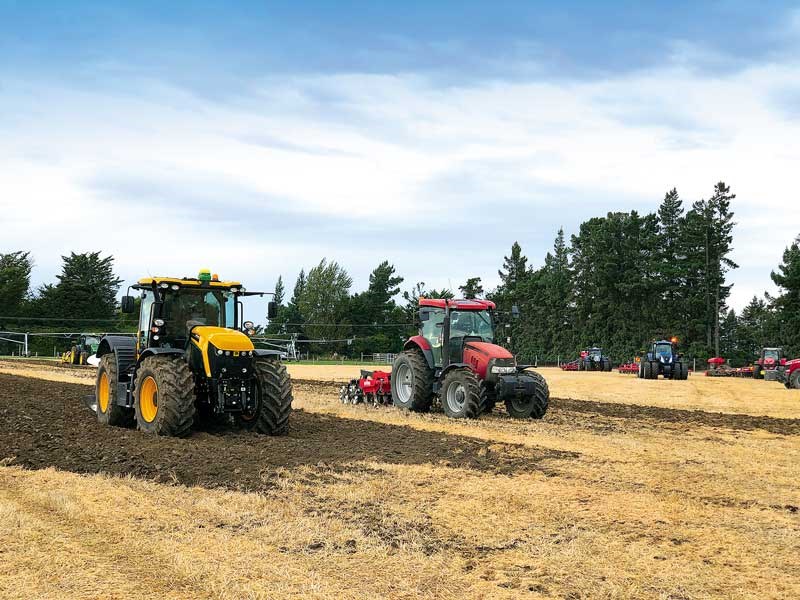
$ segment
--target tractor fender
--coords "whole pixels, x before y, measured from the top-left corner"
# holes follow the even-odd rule
[[[183,357],[186,354],[184,350],[175,348],[170,348],[153,347],[145,349],[139,356],[137,363],[141,363],[146,358],[153,356],[179,356]]]
[[[465,368],[472,371],[472,367],[466,363],[451,363],[440,372],[438,379],[441,380],[451,371],[455,369]]]
[[[428,365],[431,370],[435,368],[432,350],[430,344],[427,339],[420,335],[418,335],[410,338],[406,341],[403,347],[404,350],[418,349],[422,351]]]
[[[107,335],[101,339],[96,355],[98,359],[106,354],[113,353],[116,359],[118,376],[120,382],[125,381],[132,366],[137,363],[136,352],[136,339],[127,336]]]

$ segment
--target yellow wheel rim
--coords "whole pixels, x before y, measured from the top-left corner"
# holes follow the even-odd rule
[[[98,405],[101,413],[106,413],[107,409],[108,409],[110,392],[109,387],[109,382],[107,374],[104,370],[100,376],[98,395]]]
[[[149,423],[155,419],[158,411],[158,387],[156,381],[151,375],[144,379],[139,395],[139,406],[141,415],[144,420]]]

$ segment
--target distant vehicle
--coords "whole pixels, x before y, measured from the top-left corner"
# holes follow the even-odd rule
[[[787,361],[784,355],[782,348],[776,347],[771,348],[763,348],[759,358],[754,366],[753,375],[755,379],[764,379],[770,381],[784,381],[784,373]]]
[[[72,346],[70,350],[62,354],[61,359],[62,363],[77,365],[87,365],[91,356],[95,355],[99,346],[100,338],[90,334],[81,334],[77,342]]]
[[[683,360],[683,356],[678,353],[678,338],[674,337],[669,340],[658,340],[652,342],[650,348],[641,359],[638,377],[644,379],[657,379],[659,375],[663,375],[665,379],[684,380],[688,379],[688,363]]]
[[[800,359],[792,359],[794,360],[787,361],[785,365],[784,381],[787,388],[792,389],[800,390]]]

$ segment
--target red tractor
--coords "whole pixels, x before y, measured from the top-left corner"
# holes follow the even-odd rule
[[[785,385],[788,389],[793,389],[800,390],[800,359],[794,359],[786,362],[785,367],[784,379]]]
[[[542,418],[548,408],[549,390],[544,377],[525,366],[517,365],[514,357],[509,351],[495,343],[495,303],[482,300],[451,300],[419,298],[420,333],[405,342],[404,349],[396,358],[393,364],[391,383],[392,400],[395,406],[421,412],[429,411],[435,398],[439,400],[445,413],[452,418],[475,418],[484,412],[490,412],[498,401],[503,401],[510,416],[517,418]]]
[[[395,406],[418,412],[428,412],[436,399],[450,418],[474,418],[492,410],[498,401],[503,401],[510,416],[517,418],[542,418],[548,409],[549,391],[545,378],[525,366],[519,366],[510,352],[495,343],[495,304],[489,301],[477,300],[451,300],[419,298],[420,333],[406,341],[404,349],[394,361],[389,384],[392,402]],[[386,373],[363,371],[361,379],[352,381],[341,389],[340,399],[345,403],[373,402],[377,404],[385,402]]]
[[[787,361],[783,354],[782,348],[763,348],[760,357],[754,366],[753,377],[756,379],[764,379],[770,381],[783,381]]]

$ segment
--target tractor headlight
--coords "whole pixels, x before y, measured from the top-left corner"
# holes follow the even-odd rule
[[[490,371],[494,374],[513,374],[516,370],[516,366],[493,366]]]
[[[217,355],[219,356],[223,355],[223,351],[219,349],[216,352]]]
[[[165,289],[169,288],[169,284],[165,282],[162,282],[159,287],[163,289]]]
[[[165,325],[165,321],[162,319],[155,319],[153,322],[155,326],[160,327],[164,326]]]
[[[231,352],[229,351],[225,351],[225,356],[231,356]]]
[[[181,287],[177,284],[173,284],[172,283],[171,288],[174,291],[178,291],[180,288]]]
[[[239,288],[235,287],[231,287],[230,290],[232,293],[236,293],[239,292]]]

